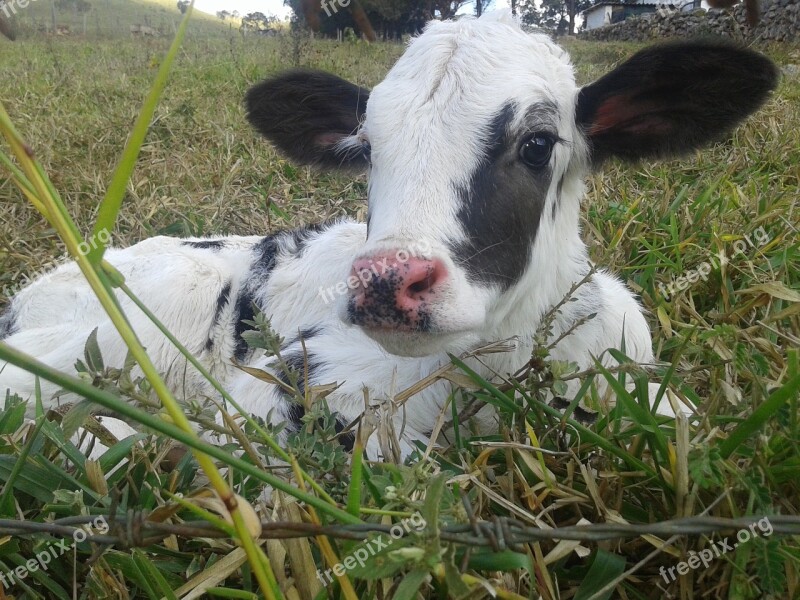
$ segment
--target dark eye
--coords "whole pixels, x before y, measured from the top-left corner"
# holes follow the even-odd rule
[[[551,157],[554,141],[552,137],[546,134],[538,133],[533,135],[525,141],[521,147],[519,152],[521,160],[527,165],[533,168],[544,168],[549,162]]]

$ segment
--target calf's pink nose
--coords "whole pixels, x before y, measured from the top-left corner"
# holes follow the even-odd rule
[[[353,263],[351,275],[358,278],[358,284],[351,294],[349,309],[351,320],[356,324],[370,327],[393,328],[404,330],[426,329],[429,325],[428,306],[443,282],[447,279],[447,269],[441,261],[415,257],[401,251],[358,259]]]

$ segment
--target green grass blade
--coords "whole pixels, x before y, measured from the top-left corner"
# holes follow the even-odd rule
[[[599,593],[597,592],[619,577],[624,571],[626,563],[625,559],[609,552],[599,549],[586,576],[575,595],[573,600],[608,600],[613,593],[613,589]]]
[[[168,76],[185,34],[193,9],[193,1],[185,13],[172,44],[161,65],[139,115],[134,125],[127,143],[98,212],[98,216],[90,243],[91,250],[88,254],[89,260],[94,264],[99,263],[105,250],[106,245],[101,232],[112,232],[123,201],[127,185],[135,167],[139,153],[146,137],[155,109],[166,85]]]
[[[152,429],[239,470],[314,507],[333,518],[345,523],[360,524],[360,519],[316,497],[291,486],[281,479],[259,469],[247,462],[232,456],[222,448],[204,442],[180,428],[131,405],[121,400],[114,395],[94,387],[83,381],[58,371],[10,347],[6,343],[0,342],[0,360],[22,368],[69,391],[73,392],[138,423]]]

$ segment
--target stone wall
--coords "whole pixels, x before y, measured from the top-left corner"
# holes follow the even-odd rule
[[[607,41],[644,41],[659,38],[678,37],[682,38],[711,35],[744,40],[781,41],[800,41],[800,0],[766,0],[762,3],[760,23],[753,29],[746,24],[744,4],[737,4],[731,11],[712,9],[707,12],[701,10],[685,13],[663,9],[645,15],[629,18],[622,22],[589,31],[585,31],[579,34],[580,39]]]

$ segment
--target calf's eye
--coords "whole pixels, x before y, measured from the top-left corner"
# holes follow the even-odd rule
[[[528,138],[521,146],[519,152],[520,157],[523,162],[530,167],[535,168],[542,168],[549,164],[554,144],[553,138],[547,134],[537,133]]]

